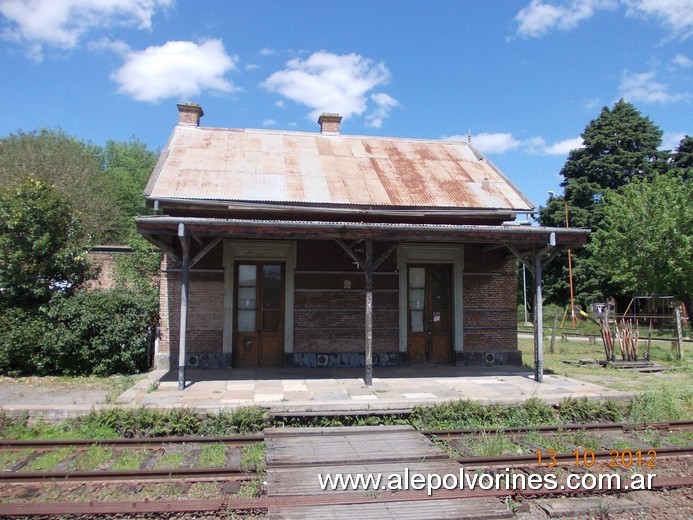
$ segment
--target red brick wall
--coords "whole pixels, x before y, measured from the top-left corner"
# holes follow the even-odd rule
[[[197,272],[193,270],[190,274],[188,293],[188,324],[186,350],[188,354],[221,353],[223,349],[224,276],[223,272]],[[180,284],[181,274],[176,262],[169,262],[165,259],[162,264],[160,295],[160,333],[158,354],[172,352],[177,355],[179,340],[180,308]]]
[[[365,339],[365,274],[353,264],[353,259],[333,241],[306,241],[298,242],[294,306],[295,319],[294,338],[294,353],[308,352],[331,353],[363,351]],[[397,288],[398,280],[395,270],[396,263],[393,253],[374,276],[373,313],[374,332],[373,337],[373,352],[398,352],[398,295]],[[386,247],[375,244],[374,255],[376,259],[385,251]]]
[[[488,252],[482,252],[481,246],[467,245],[465,249],[465,260],[463,280],[464,324],[464,347],[467,352],[481,351],[486,352],[496,351],[517,350],[517,317],[515,260],[509,257],[504,248]]]
[[[365,276],[342,249],[333,241],[299,241],[297,245],[297,262],[295,280],[294,310],[295,314],[294,353],[321,353],[362,351],[364,343],[365,313]],[[483,253],[481,246],[465,245],[463,285],[464,344],[466,352],[517,351],[515,261],[502,249]],[[188,341],[187,350],[190,354],[221,353],[223,340],[224,284],[220,252],[215,249],[202,265],[213,272],[191,272],[189,288]],[[374,278],[374,336],[373,347],[375,352],[398,352],[398,279],[394,253],[379,269]],[[159,356],[172,351],[177,354],[179,336],[180,272],[177,265],[164,259],[162,266],[160,297],[161,310]],[[376,244],[374,257],[378,258],[388,246]]]

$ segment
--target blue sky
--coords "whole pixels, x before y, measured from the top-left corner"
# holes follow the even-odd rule
[[[205,126],[318,131],[317,115],[323,111],[343,114],[342,133],[435,139],[466,138],[471,131],[473,141],[537,206],[545,203],[549,189],[560,193],[560,170],[570,149],[580,145],[579,134],[601,109],[624,97],[664,131],[664,148],[674,148],[684,135],[693,133],[693,0],[483,0],[322,0],[0,0],[0,138],[22,129],[61,128],[73,136],[102,145],[108,140],[140,139],[154,151],[163,147],[177,119],[176,102],[191,101],[203,105]]]

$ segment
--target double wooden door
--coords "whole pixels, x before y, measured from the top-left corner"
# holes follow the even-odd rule
[[[262,263],[238,262],[235,267],[235,303],[234,322],[235,338],[233,350],[233,365],[239,367],[272,366],[281,366],[283,362],[284,314],[284,265],[280,263]]]
[[[408,358],[411,363],[448,364],[453,362],[453,317],[452,270],[450,264],[428,264],[419,266],[413,265],[408,266]]]

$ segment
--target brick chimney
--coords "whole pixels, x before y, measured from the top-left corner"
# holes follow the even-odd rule
[[[332,113],[324,113],[318,118],[318,123],[321,129],[321,133],[328,134],[339,134],[340,128],[340,123],[343,117],[338,114]]]
[[[179,118],[178,125],[199,126],[200,120],[204,113],[200,105],[195,103],[186,103],[184,104],[178,104]]]

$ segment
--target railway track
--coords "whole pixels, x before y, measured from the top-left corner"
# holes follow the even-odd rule
[[[45,441],[0,441],[0,517],[16,517],[62,515],[102,515],[168,513],[214,514],[221,511],[260,514],[276,506],[288,503],[302,505],[348,504],[394,500],[395,496],[341,493],[313,496],[273,497],[262,493],[262,467],[247,467],[242,462],[242,450],[262,442],[264,435],[219,438],[190,438]],[[691,466],[693,421],[664,423],[564,425],[556,427],[444,430],[422,432],[446,450],[452,459],[470,472],[494,474],[504,471],[529,474],[550,472],[584,474],[604,472],[626,475],[635,470],[654,474],[651,489],[693,487]],[[479,490],[446,490],[445,497],[453,499],[480,497],[511,497],[517,501],[566,494],[560,490],[534,490],[517,492]],[[398,501],[432,500],[424,494],[408,491],[395,494]],[[503,454],[485,454],[483,442],[498,442]],[[260,496],[249,498],[243,495],[244,486],[254,481]],[[570,493],[587,495],[596,491],[578,487]],[[130,461],[130,467],[123,469],[124,461]]]

